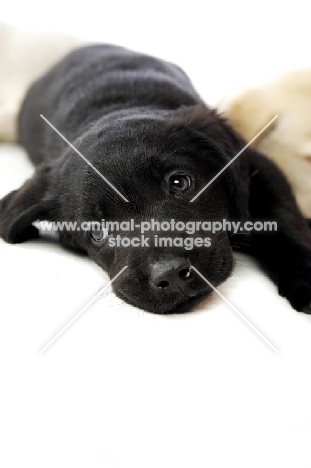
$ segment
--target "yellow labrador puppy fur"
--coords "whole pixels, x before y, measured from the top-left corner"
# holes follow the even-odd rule
[[[0,141],[15,142],[17,137],[16,121],[21,102],[30,84],[44,73],[65,54],[82,43],[80,39],[62,34],[53,33],[35,32],[6,24],[0,24],[0,56],[1,60],[0,75]]]
[[[301,211],[307,218],[311,218],[311,69],[295,70],[278,80],[261,88],[249,90],[233,101],[226,110],[225,113],[235,128],[243,135],[246,140],[250,140],[278,113],[278,118],[262,135],[253,142],[252,146],[272,159],[286,175],[291,184]]]

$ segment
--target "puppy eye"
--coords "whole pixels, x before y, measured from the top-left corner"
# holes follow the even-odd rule
[[[108,231],[104,228],[100,229],[93,229],[91,232],[92,238],[97,242],[101,242],[106,239],[109,235]]]
[[[191,177],[187,175],[172,175],[169,180],[170,190],[172,192],[175,194],[179,194],[184,192],[188,190],[190,187],[192,183]]]

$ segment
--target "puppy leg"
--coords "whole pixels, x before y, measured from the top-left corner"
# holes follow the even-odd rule
[[[311,232],[307,222],[303,217],[297,205],[288,182],[285,177],[271,161],[264,156],[254,150],[250,150],[250,163],[252,176],[250,180],[250,200],[249,207],[252,220],[271,221],[277,221],[277,232],[252,232],[251,240],[253,253],[264,261],[276,276],[280,295],[286,297],[294,309],[311,313],[310,305],[311,297]]]

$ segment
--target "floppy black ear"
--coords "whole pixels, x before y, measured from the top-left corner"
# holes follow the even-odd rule
[[[215,110],[209,110],[209,119],[215,119],[213,123],[207,121],[206,128],[209,129],[208,136],[211,146],[214,146],[224,157],[222,163],[224,168],[228,164],[228,166],[220,176],[226,181],[226,188],[230,202],[229,207],[229,215],[232,220],[244,222],[249,219],[249,155],[247,150],[241,152],[247,143],[244,140],[233,128],[228,121],[224,118]]]
[[[55,191],[51,188],[52,182],[52,168],[44,163],[37,167],[35,174],[23,184],[21,188],[13,191],[0,200],[0,236],[6,241],[10,243],[19,243],[38,236],[38,229],[31,224],[38,220],[51,220],[55,218],[55,213],[57,204],[54,195]]]
[[[222,140],[223,151],[226,156],[228,163],[237,156],[237,157],[228,167],[223,174],[225,178],[230,201],[230,215],[233,220],[244,222],[249,219],[249,150],[247,149],[240,153],[246,145],[246,143],[241,136],[234,131],[234,130],[225,120],[221,119],[227,137]]]

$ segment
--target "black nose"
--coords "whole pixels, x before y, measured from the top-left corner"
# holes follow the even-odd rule
[[[179,291],[184,290],[191,277],[190,266],[189,262],[186,258],[178,257],[174,257],[169,259],[163,260],[156,263],[151,266],[151,273],[150,277],[153,284],[160,289],[164,290],[168,292]]]

